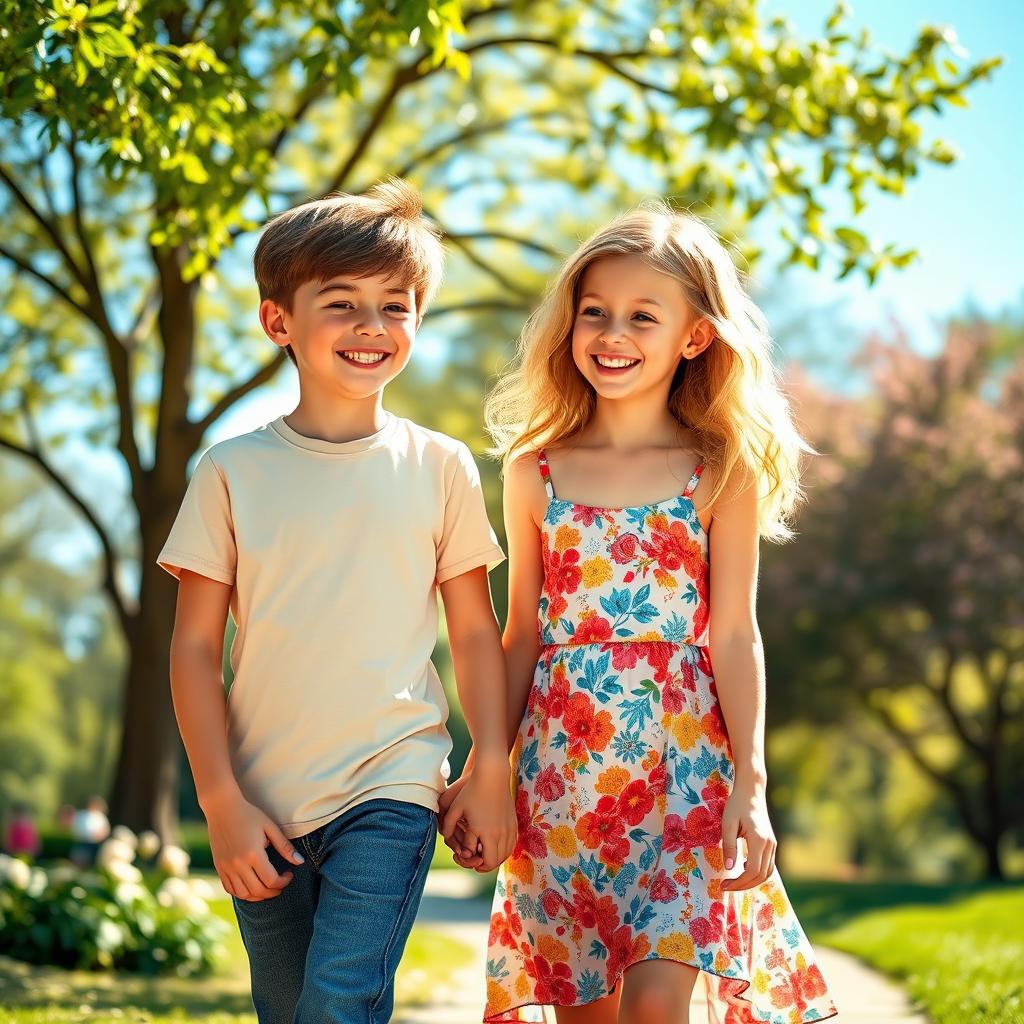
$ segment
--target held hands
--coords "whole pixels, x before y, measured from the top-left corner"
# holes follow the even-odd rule
[[[743,837],[747,854],[743,872],[735,878],[723,880],[722,891],[736,891],[755,887],[766,881],[774,870],[777,842],[768,815],[763,792],[759,786],[736,785],[725,805],[722,826],[722,845],[727,871],[737,862],[737,837]]]
[[[297,865],[305,862],[275,822],[259,809],[246,801],[239,792],[216,797],[203,803],[203,809],[208,821],[211,850],[215,868],[227,893],[244,900],[256,902],[277,896],[293,879],[292,872],[278,873],[270,862],[265,849],[271,844],[287,861]]]
[[[497,757],[469,762],[461,777],[438,799],[442,834],[446,843],[453,851],[455,862],[466,868],[472,868],[482,873],[496,869],[512,852],[516,839],[516,817],[510,791],[510,767],[506,757]]]

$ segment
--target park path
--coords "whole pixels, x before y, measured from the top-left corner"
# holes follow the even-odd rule
[[[484,967],[489,901],[473,897],[479,879],[468,873],[445,870],[430,873],[416,925],[438,930],[474,950],[474,963],[449,975],[435,992],[435,1001],[428,1007],[400,1007],[393,1018],[394,1024],[480,1024],[484,995]],[[912,1009],[903,990],[853,957],[832,949],[818,946],[815,951],[839,1012],[836,1024],[928,1024],[928,1018]],[[691,1021],[705,1022],[704,1003],[697,993],[691,1005]],[[547,1020],[554,1024],[552,1012],[548,1011]]]

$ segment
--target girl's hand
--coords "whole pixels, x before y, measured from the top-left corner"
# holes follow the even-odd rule
[[[461,823],[457,823],[453,832],[449,835],[445,834],[445,822],[449,809],[461,790],[469,780],[472,770],[467,761],[463,774],[440,795],[438,814],[442,836],[446,845],[452,850],[454,860],[460,867],[474,869],[482,864],[483,860],[478,851],[470,851],[466,845],[465,828]]]
[[[774,871],[777,842],[768,815],[763,793],[759,788],[734,787],[725,807],[722,825],[722,845],[727,871],[737,860],[737,838],[742,837],[745,841],[747,856],[743,873],[736,878],[723,880],[722,891],[737,891],[755,887],[765,882]]]
[[[291,882],[293,875],[290,871],[280,874],[275,870],[266,853],[267,846],[272,845],[286,861],[298,865],[305,861],[274,821],[260,809],[249,803],[237,792],[204,802],[203,809],[208,820],[211,851],[215,868],[227,893],[240,899],[255,902],[275,897]]]
[[[457,863],[484,872],[493,870],[511,854],[516,840],[516,816],[510,789],[510,768],[507,758],[500,758],[475,764],[466,785],[448,805],[441,827],[446,843],[454,849]],[[475,863],[479,856],[480,864]]]

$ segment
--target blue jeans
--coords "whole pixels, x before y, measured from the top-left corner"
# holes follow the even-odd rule
[[[259,902],[232,899],[250,964],[252,998],[260,1024],[385,1024],[393,1012],[395,973],[417,913],[431,859],[437,826],[435,812],[414,804],[386,799],[365,801],[312,832],[292,841],[306,861],[301,866],[288,863],[271,847],[266,851],[276,871],[293,871],[293,880],[275,897]]]

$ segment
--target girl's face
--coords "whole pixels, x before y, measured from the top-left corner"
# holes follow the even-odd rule
[[[603,257],[590,264],[583,274],[572,335],[572,353],[577,368],[602,399],[622,399],[650,391],[667,393],[681,359],[695,357],[712,339],[710,324],[698,317],[686,299],[679,281],[654,269],[639,255]]]

